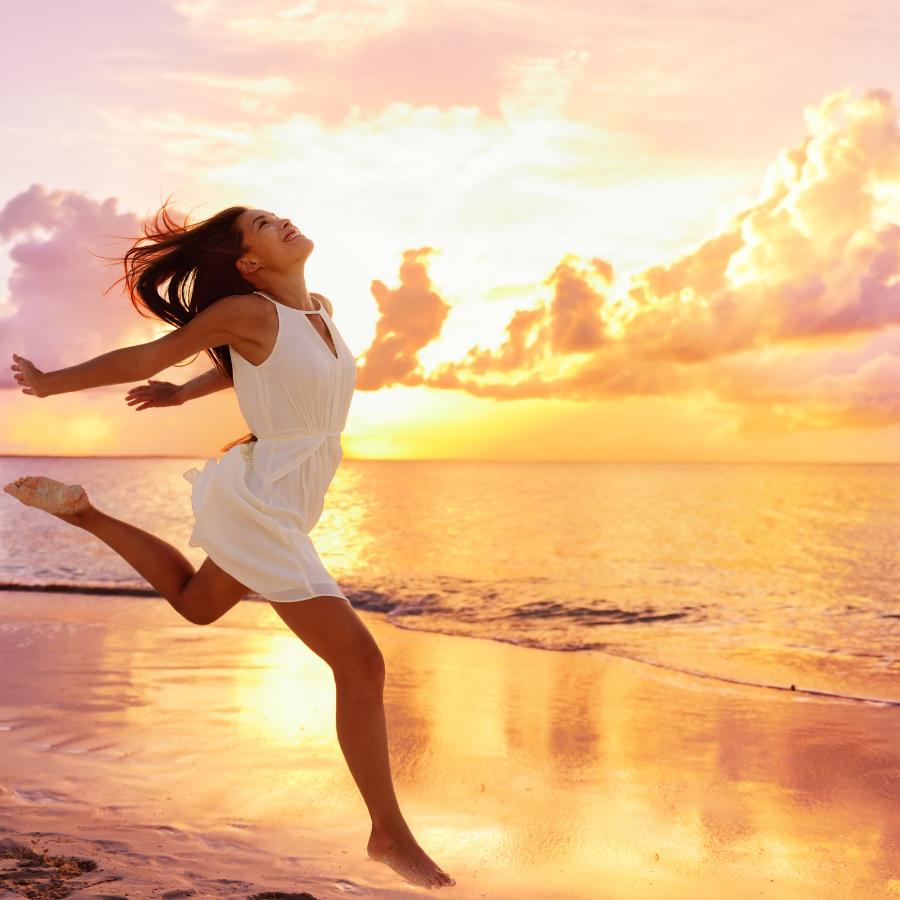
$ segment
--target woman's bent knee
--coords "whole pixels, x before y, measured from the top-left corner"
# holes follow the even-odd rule
[[[191,623],[202,626],[214,623],[237,604],[248,591],[248,589],[220,570],[207,560],[198,572],[186,581],[179,595],[174,598],[167,598],[175,610]]]
[[[386,675],[386,667],[384,657],[380,650],[376,645],[372,654],[365,662],[367,678],[374,683],[377,683],[379,687],[383,687]]]
[[[380,650],[373,640],[370,645],[333,665],[332,669],[336,683],[341,683],[358,687],[362,686],[382,690],[384,686],[386,673],[385,661]]]
[[[171,603],[174,609],[185,619],[192,624],[200,626],[210,625],[219,619],[225,613],[216,611],[210,608],[191,604],[186,604],[176,601]]]

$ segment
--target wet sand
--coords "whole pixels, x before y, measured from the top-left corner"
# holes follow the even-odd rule
[[[422,844],[459,882],[446,897],[527,900],[541,898],[711,898],[875,898],[900,896],[900,709],[713,683],[594,653],[550,652],[473,639],[399,630],[374,614],[363,614],[388,659],[386,698],[397,789],[407,818]],[[333,737],[333,684],[328,669],[289,634],[265,603],[244,602],[213,627],[186,624],[159,599],[0,591],[0,896],[113,898],[252,897],[262,894],[379,898],[418,892],[364,854],[369,821]],[[23,860],[19,846],[58,860]],[[95,868],[66,865],[60,857],[91,861]]]

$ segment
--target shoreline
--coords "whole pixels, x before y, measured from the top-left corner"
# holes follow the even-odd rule
[[[885,697],[865,696],[800,686],[729,677],[725,675],[677,666],[609,649],[544,647],[500,636],[477,635],[438,629],[420,629],[392,619],[390,615],[365,603],[353,602],[353,591],[345,587],[345,593],[351,594],[350,602],[359,614],[373,613],[394,627],[416,632],[499,642],[514,646],[551,652],[567,652],[592,653],[612,659],[621,659],[643,666],[660,669],[675,674],[718,683],[768,691],[788,692],[813,697],[888,707],[900,707],[900,700]],[[120,596],[162,599],[160,594],[152,588],[126,588],[97,585],[56,584],[52,585],[0,584],[0,592],[42,593],[93,596]],[[250,602],[265,602],[265,598],[252,593],[243,599]]]
[[[407,818],[424,848],[458,880],[450,896],[524,900],[560,896],[579,898],[800,898],[879,897],[900,888],[896,865],[900,816],[893,802],[900,780],[895,709],[715,684],[598,653],[548,653],[503,642],[394,627],[382,615],[360,611],[388,660],[386,706],[397,790]],[[50,855],[76,848],[121,883],[78,889],[78,896],[139,898],[169,893],[243,897],[266,893],[384,897],[411,890],[387,868],[364,857],[369,821],[334,739],[331,671],[283,628],[265,603],[241,604],[212,627],[191,627],[157,599],[9,591],[0,593],[0,805],[4,840],[54,836]]]

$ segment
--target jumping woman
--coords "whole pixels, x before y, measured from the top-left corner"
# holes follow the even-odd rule
[[[332,306],[325,297],[307,292],[304,270],[314,244],[289,221],[264,210],[233,207],[195,224],[179,224],[165,208],[144,226],[145,235],[124,255],[125,284],[136,309],[176,327],[171,333],[148,343],[116,350],[69,368],[44,373],[29,360],[14,354],[12,370],[24,393],[38,398],[109,385],[148,381],[127,394],[127,403],[140,409],[177,404],[233,386],[252,435],[228,448],[222,460],[188,472],[195,522],[189,545],[202,547],[208,556],[197,571],[173,545],[95,508],[81,485],[66,485],[45,477],[24,476],[3,489],[14,498],[94,534],[127,561],[187,620],[200,626],[216,621],[252,590],[263,596],[300,640],[332,668],[336,687],[336,729],[342,752],[372,818],[367,853],[412,883],[431,888],[456,884],[418,844],[403,817],[392,784],[383,700],[384,660],[373,637],[322,563],[308,535],[322,514],[325,494],[343,455],[340,442],[355,385],[356,362],[332,321]],[[155,374],[202,351],[208,352],[216,368],[179,387],[151,380]]]

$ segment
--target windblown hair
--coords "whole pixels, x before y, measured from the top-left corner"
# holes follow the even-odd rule
[[[246,250],[238,220],[247,208],[239,206],[227,208],[204,220],[194,222],[173,215],[168,200],[154,216],[147,218],[143,225],[143,234],[124,255],[124,285],[136,310],[147,318],[156,318],[176,327],[185,325],[215,302],[227,296],[252,293],[256,288],[236,269],[236,262]],[[233,384],[233,366],[229,347],[225,345],[206,350],[215,368]],[[252,434],[223,449],[256,439]]]

